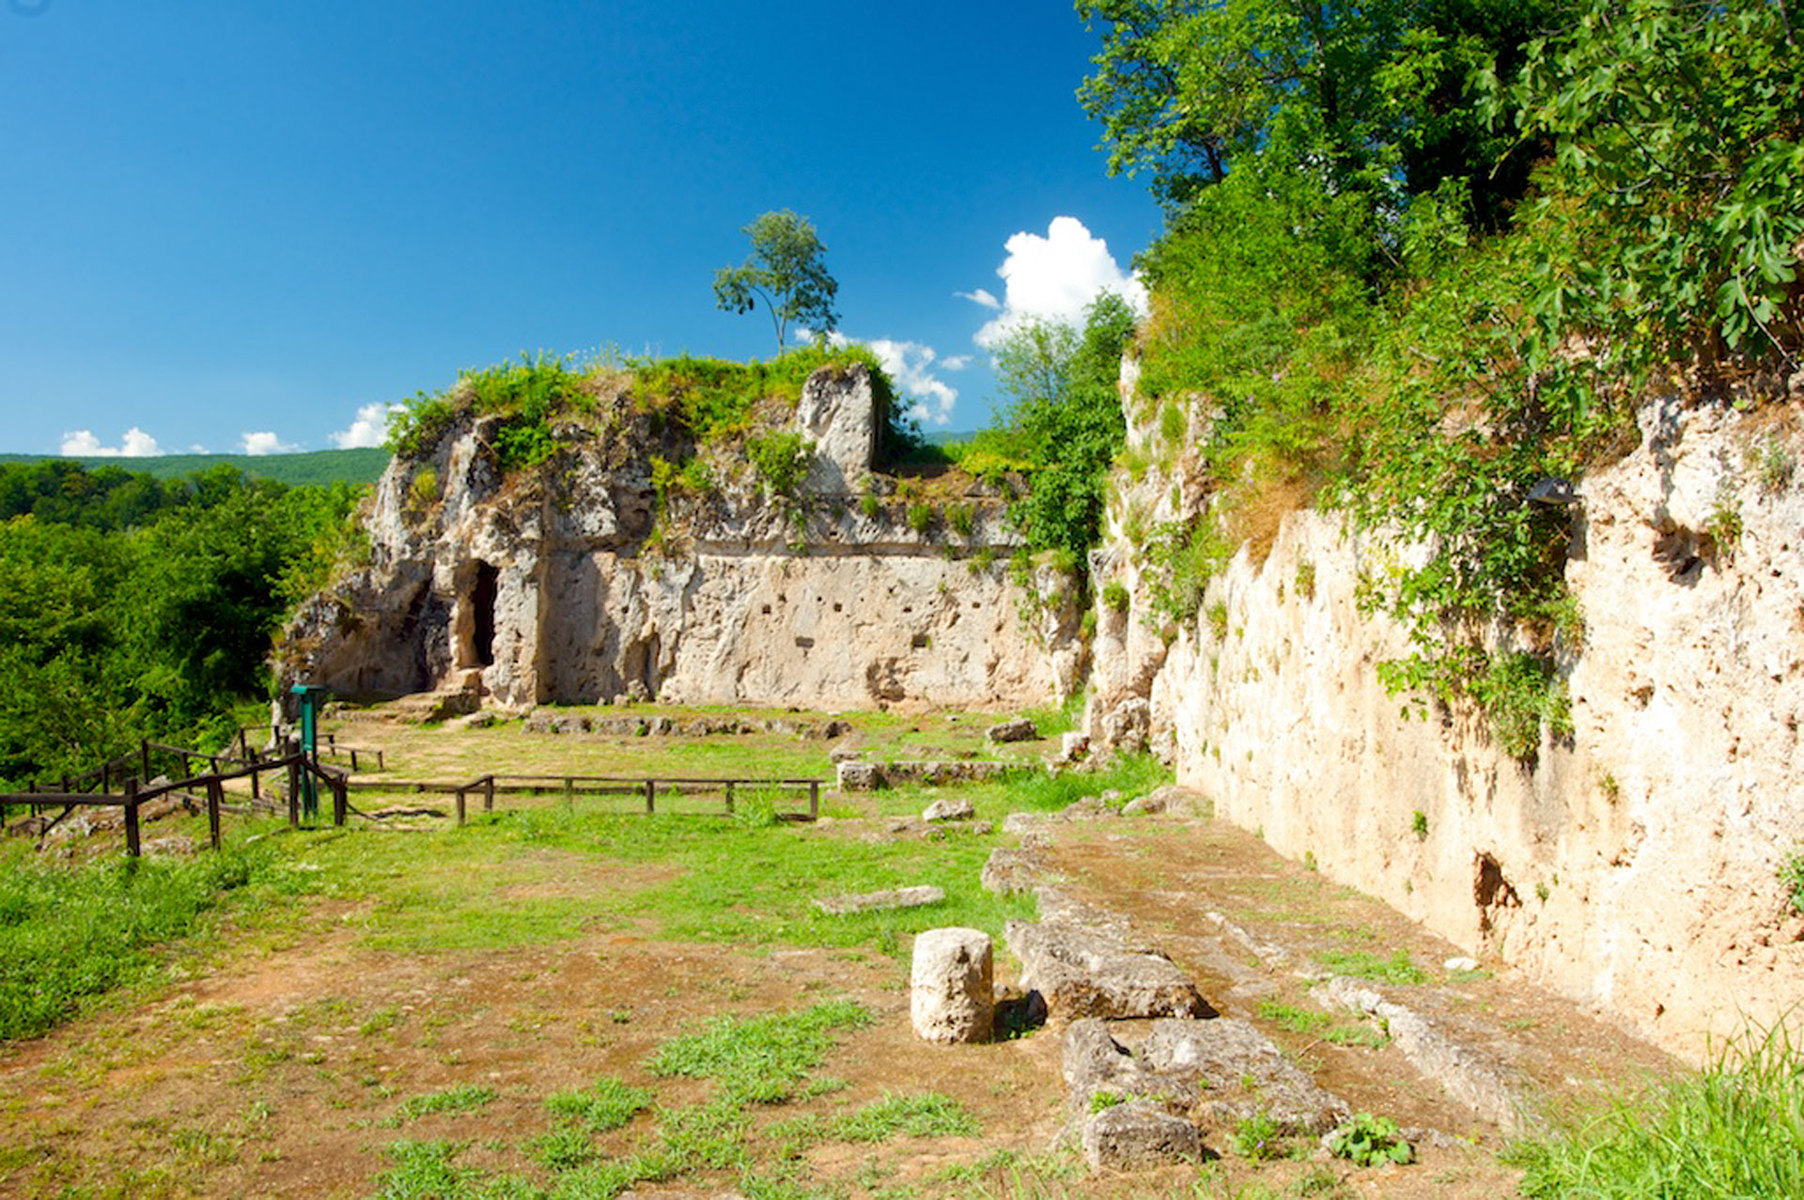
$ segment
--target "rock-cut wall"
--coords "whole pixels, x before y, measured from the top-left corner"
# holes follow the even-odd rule
[[[1034,606],[1007,566],[1018,539],[1006,524],[1004,500],[978,483],[956,501],[967,519],[950,529],[943,512],[919,529],[893,478],[872,472],[876,420],[870,375],[857,366],[817,371],[794,406],[770,419],[809,438],[816,450],[795,496],[765,496],[738,443],[676,445],[624,395],[591,426],[559,429],[559,451],[545,467],[504,476],[490,447],[493,420],[463,419],[425,457],[391,463],[369,515],[370,563],[309,603],[284,640],[284,673],[348,696],[387,696],[437,690],[478,692],[487,703],[517,710],[541,703],[593,703],[628,696],[698,704],[793,705],[821,709],[915,706],[1014,708],[1041,704],[1073,687],[1082,661],[1074,602]],[[713,485],[659,496],[653,481],[653,457],[700,459]],[[1038,595],[1074,595],[1069,583],[1048,575],[1033,582]]]
[[[1114,538],[1098,566],[1134,590],[1129,614],[1100,607],[1093,734],[1146,724],[1184,782],[1215,797],[1218,813],[1333,878],[1378,896],[1468,950],[1519,967],[1534,980],[1606,1009],[1665,1047],[1694,1056],[1745,1027],[1785,1019],[1804,996],[1804,918],[1794,911],[1778,869],[1804,841],[1804,763],[1798,737],[1804,710],[1804,492],[1785,469],[1799,449],[1787,426],[1670,399],[1643,412],[1639,448],[1580,484],[1567,578],[1586,619],[1585,645],[1564,664],[1575,729],[1569,740],[1546,737],[1528,764],[1501,754],[1475,716],[1430,708],[1424,720],[1379,685],[1373,664],[1406,653],[1400,628],[1359,611],[1354,593],[1363,571],[1382,570],[1394,551],[1345,531],[1334,517],[1307,510],[1289,515],[1262,564],[1242,550],[1204,596],[1213,615],[1167,641],[1141,618],[1146,590],[1121,523],[1135,503],[1146,522],[1196,500],[1180,470],[1121,488]],[[1739,514],[1740,537],[1724,543],[1727,512]]]

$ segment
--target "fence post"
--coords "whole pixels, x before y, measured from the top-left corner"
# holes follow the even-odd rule
[[[809,815],[811,820],[818,820],[819,810],[819,781],[809,781]]]
[[[646,812],[650,814],[655,812],[655,797],[656,785],[654,779],[646,778],[644,787],[646,807]]]
[[[731,815],[734,812],[735,804],[734,781],[729,780],[725,782],[725,806],[727,814]]]
[[[455,791],[455,802],[456,822],[458,827],[462,827],[465,823],[466,815],[466,790],[460,787]]]
[[[244,756],[252,768],[250,779],[251,794],[253,801],[260,799],[260,771],[256,769],[260,764],[260,757],[256,750],[245,746]],[[243,732],[241,727],[241,738]]]
[[[151,754],[149,741],[146,737],[140,741],[140,761],[141,769],[140,778],[147,781],[153,778],[151,767]]]
[[[384,753],[379,747],[375,752],[377,757],[377,771],[385,770]]]
[[[108,794],[110,790],[110,764],[103,762],[101,769],[100,788],[100,794]]]
[[[223,787],[222,781],[215,776],[207,780],[207,801],[210,841],[213,850],[218,851],[221,845],[221,807]]]
[[[495,788],[495,777],[492,773],[484,779],[484,812],[491,812],[494,806]]]
[[[341,776],[335,776],[330,779],[333,793],[333,810],[334,825],[338,827],[344,826],[348,817],[348,786],[345,778]]]
[[[299,764],[297,759],[291,756],[287,768],[287,800],[290,828],[299,828],[300,812]]]
[[[565,776],[563,780],[564,796],[564,800],[566,807],[573,807],[574,801],[574,779],[570,776]]]
[[[357,748],[353,747],[349,749],[350,763],[350,769],[354,772],[359,769]]]
[[[140,857],[141,851],[139,817],[139,807],[137,798],[138,784],[136,779],[128,778],[124,785],[125,802],[124,807],[126,837],[128,854],[134,858]]]

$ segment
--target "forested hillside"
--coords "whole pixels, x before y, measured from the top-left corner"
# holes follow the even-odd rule
[[[0,782],[18,784],[91,769],[144,735],[190,744],[223,741],[233,726],[233,705],[267,698],[267,658],[274,629],[297,600],[322,583],[334,563],[354,556],[360,535],[351,516],[363,489],[348,486],[292,488],[222,467],[170,482],[109,467],[92,472],[70,462],[0,465]]]
[[[384,447],[256,455],[234,454],[162,454],[122,460],[118,458],[0,454],[0,465],[29,464],[57,461],[74,463],[98,475],[119,469],[169,482],[224,465],[250,477],[270,480],[292,486],[374,483],[388,463],[389,451]]]

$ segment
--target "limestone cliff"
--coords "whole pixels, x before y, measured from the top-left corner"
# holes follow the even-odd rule
[[[370,563],[308,604],[283,639],[283,673],[356,697],[461,689],[507,709],[645,695],[669,702],[806,706],[823,709],[900,705],[1011,708],[1042,703],[1074,687],[1082,658],[1074,602],[1034,607],[1008,567],[1019,540],[1007,524],[1003,498],[967,479],[953,496],[872,470],[878,427],[870,372],[854,365],[816,371],[797,400],[761,403],[743,435],[698,442],[635,396],[630,382],[597,388],[592,416],[556,427],[556,453],[537,467],[505,473],[496,452],[496,418],[460,415],[424,454],[395,460],[381,480],[368,520]],[[776,495],[746,457],[751,436],[799,433],[812,452],[792,494]],[[1049,577],[1032,583],[1040,594],[1073,597],[1073,588]]]
[[[1117,481],[1109,542],[1096,558],[1097,576],[1128,589],[1128,612],[1100,603],[1090,732],[1099,739],[1149,736],[1186,783],[1215,797],[1218,813],[1333,878],[1378,896],[1469,950],[1516,965],[1535,980],[1612,1011],[1660,1044],[1694,1056],[1750,1019],[1769,1025],[1804,999],[1804,924],[1775,873],[1804,837],[1804,765],[1797,728],[1804,711],[1804,493],[1788,471],[1798,448],[1787,413],[1746,414],[1667,398],[1643,410],[1637,449],[1579,485],[1567,579],[1586,617],[1586,643],[1562,664],[1575,720],[1570,739],[1544,738],[1531,763],[1505,756],[1473,714],[1429,707],[1423,719],[1380,686],[1373,664],[1407,652],[1401,628],[1361,612],[1354,595],[1363,573],[1383,569],[1397,549],[1348,532],[1334,516],[1307,510],[1289,514],[1263,562],[1243,547],[1204,595],[1205,619],[1161,630],[1146,619],[1149,586],[1133,532],[1194,511],[1207,500],[1188,455]],[[1156,434],[1143,425],[1131,435],[1143,449]]]

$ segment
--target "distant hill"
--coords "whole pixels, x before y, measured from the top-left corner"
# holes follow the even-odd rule
[[[68,458],[90,469],[109,465],[163,479],[177,478],[222,464],[232,466],[249,476],[265,478],[291,485],[321,485],[341,481],[356,484],[375,483],[389,462],[389,452],[381,447],[364,449],[330,450],[274,455],[210,454],[163,455],[142,457],[33,455],[0,453],[0,463],[37,461],[53,458]]]

